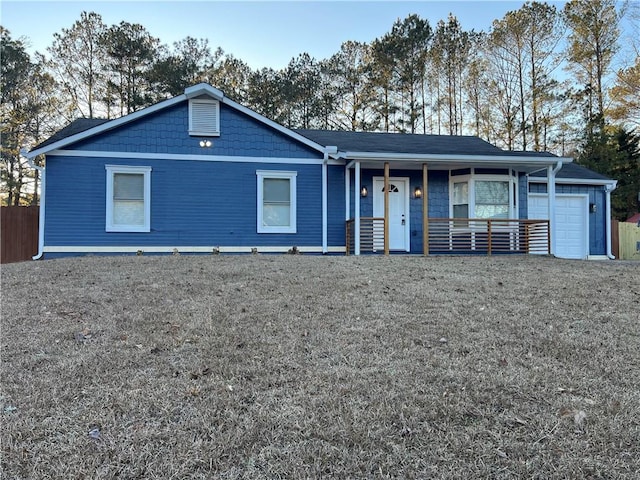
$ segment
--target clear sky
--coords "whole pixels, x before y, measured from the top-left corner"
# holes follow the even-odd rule
[[[292,57],[305,52],[319,60],[326,58],[337,52],[344,41],[351,40],[369,42],[389,31],[396,19],[415,13],[428,20],[432,27],[451,12],[457,17],[465,30],[489,30],[493,20],[500,18],[508,11],[517,9],[525,2],[500,0],[458,1],[295,1],[119,1],[60,1],[0,0],[0,23],[11,32],[13,38],[27,37],[30,42],[29,52],[43,52],[52,43],[53,34],[73,25],[83,11],[92,11],[100,14],[108,26],[124,21],[142,24],[149,33],[168,45],[187,36],[208,39],[212,50],[218,47],[244,61],[253,69],[267,67],[278,69],[285,67]],[[560,9],[565,2],[550,2]]]

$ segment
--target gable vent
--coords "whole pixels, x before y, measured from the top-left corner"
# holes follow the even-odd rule
[[[189,134],[193,136],[220,136],[219,103],[217,100],[212,100],[194,99],[189,101]]]

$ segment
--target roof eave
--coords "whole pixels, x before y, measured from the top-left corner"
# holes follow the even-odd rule
[[[335,151],[335,148],[328,147],[313,141],[305,137],[290,129],[279,124],[256,112],[226,97],[222,101],[222,102],[258,121],[309,147],[322,153]],[[339,156],[335,154],[330,154],[331,158],[336,158]]]
[[[435,163],[447,163],[456,162],[472,164],[484,164],[489,162],[494,163],[541,167],[551,165],[555,165],[559,162],[564,163],[571,163],[574,159],[567,157],[549,157],[545,156],[537,157],[533,156],[497,155],[431,154],[414,154],[392,153],[366,152],[352,152],[348,151],[340,153],[339,157],[349,161],[395,161]]]
[[[90,137],[104,132],[139,119],[163,109],[184,101],[187,97],[183,94],[164,101],[133,113],[104,123],[71,136],[62,139],[58,141],[32,151],[26,153],[26,158],[31,159],[39,155],[45,154],[54,150],[57,150],[76,142],[81,141]]]
[[[556,176],[555,181],[557,183],[567,183],[579,185],[610,185],[617,186],[617,180],[609,179],[597,179],[575,178],[564,178]],[[528,181],[531,183],[547,183],[547,177],[529,176]]]

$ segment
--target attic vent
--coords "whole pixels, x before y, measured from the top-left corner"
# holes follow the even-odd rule
[[[219,113],[220,109],[218,100],[212,100],[194,99],[189,101],[189,134],[192,136],[220,136],[220,131]]]

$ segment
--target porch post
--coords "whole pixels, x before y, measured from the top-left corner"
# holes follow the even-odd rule
[[[423,190],[422,200],[423,224],[423,255],[428,257],[429,253],[429,248],[428,239],[429,235],[428,192],[428,168],[427,164],[423,164]]]
[[[345,220],[349,220],[350,218],[350,169],[346,167],[345,176]]]
[[[361,178],[361,166],[359,160],[355,164],[355,179],[354,202],[355,211],[354,216],[354,253],[356,256],[360,255],[360,200]]]
[[[389,189],[389,162],[385,162],[384,165],[384,255],[389,255]]]
[[[556,204],[556,191],[555,174],[556,172],[553,166],[548,166],[547,177],[548,208],[549,227],[550,243],[550,254],[555,256],[556,250],[555,246],[556,230],[556,222],[555,218]]]

